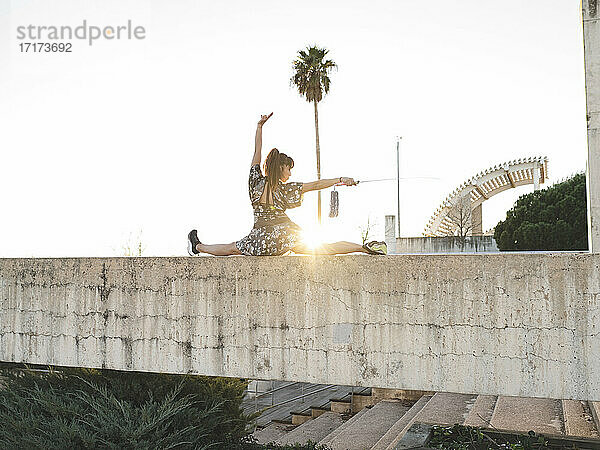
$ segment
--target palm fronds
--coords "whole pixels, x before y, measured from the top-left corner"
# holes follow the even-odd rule
[[[301,95],[309,102],[320,102],[325,94],[329,93],[331,82],[329,74],[334,68],[337,69],[336,63],[329,59],[324,60],[329,50],[315,46],[311,46],[304,50],[300,50],[295,60],[292,62],[294,73],[290,80],[291,85],[296,87]]]

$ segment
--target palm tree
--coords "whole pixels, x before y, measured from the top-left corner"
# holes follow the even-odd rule
[[[317,179],[321,180],[320,159],[320,152],[317,105],[322,99],[324,94],[328,94],[331,82],[328,75],[331,70],[338,67],[332,60],[324,60],[328,50],[324,48],[319,48],[316,46],[311,46],[299,51],[297,57],[293,62],[294,73],[290,80],[292,85],[296,87],[300,95],[305,97],[306,101],[314,103],[314,108],[316,140]],[[318,222],[321,223],[321,192],[319,189],[318,194]]]

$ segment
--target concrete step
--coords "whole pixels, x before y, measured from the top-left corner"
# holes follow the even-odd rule
[[[588,404],[592,416],[597,430],[600,432],[600,402],[597,402],[589,401]]]
[[[404,400],[409,401],[416,402],[424,396],[432,396],[436,393],[431,391],[411,390],[398,389],[382,388],[371,388],[371,394],[374,400],[373,404],[375,404],[381,400],[387,399]]]
[[[311,406],[310,409],[312,418],[314,419],[318,417],[326,412],[330,412],[330,409],[328,408],[323,407],[319,406]]]
[[[376,403],[372,395],[368,394],[358,394],[354,393],[351,399],[352,403],[352,412],[355,413],[360,411],[366,407],[371,407]]]
[[[365,409],[361,412],[366,411],[349,426],[345,426],[343,430],[334,438],[330,440],[327,444],[332,450],[360,450],[369,449],[376,444],[387,431],[409,410],[409,406],[404,406],[401,401],[395,400],[382,400],[371,408]]]
[[[330,410],[337,413],[344,414],[350,414],[352,411],[352,404],[350,400],[340,399],[330,399]]]
[[[599,434],[596,425],[592,416],[588,402],[575,400],[562,400],[562,406],[563,410],[565,434],[568,436],[586,437],[593,438],[598,438]]]
[[[498,429],[521,432],[527,432],[531,430],[537,433],[555,435],[564,435],[562,405],[561,400],[547,399],[499,396],[491,420],[491,426]]]
[[[352,427],[355,422],[360,419],[360,417],[369,411],[369,409],[365,408],[353,416],[344,423],[341,426],[334,430],[328,435],[318,442],[319,445],[328,445],[329,447],[331,441],[333,440],[348,427]]]
[[[250,414],[256,411],[265,410],[257,419],[257,425],[264,427],[275,420],[288,420],[292,411],[303,411],[309,405],[324,407],[329,411],[329,399],[333,397],[336,398],[346,398],[350,399],[350,394],[352,390],[352,386],[334,386],[329,389],[320,390],[327,385],[319,385],[307,383],[277,382],[273,382],[273,387],[279,390],[270,394],[262,395],[255,399],[253,391],[248,392],[242,404],[245,413]],[[271,382],[264,382],[260,381],[259,389],[267,390],[271,387]],[[298,396],[309,393],[309,395],[302,399]]]
[[[292,411],[290,413],[292,418],[291,420],[293,425],[301,425],[308,421],[309,421],[313,418],[312,415],[311,411],[296,412]]]
[[[427,403],[424,407],[417,415],[415,421],[427,424],[451,425],[458,424],[463,424],[467,417],[476,400],[477,395],[471,394],[463,394],[445,393],[437,392]]]
[[[294,429],[296,426],[289,424],[273,422],[268,425],[262,429],[256,431],[252,434],[259,444],[266,444],[275,441]]]
[[[422,396],[397,422],[393,424],[391,428],[378,440],[371,450],[382,450],[393,449],[413,423],[416,416],[423,408],[431,398],[431,396]]]
[[[344,420],[340,414],[332,412],[325,412],[316,418],[309,421],[298,427],[276,440],[276,443],[281,445],[294,444],[306,445],[308,441],[318,442],[343,424]]]
[[[464,425],[485,428],[489,428],[491,420],[496,404],[498,397],[493,395],[478,395],[469,413],[464,422]]]
[[[361,411],[364,407],[373,406],[376,402],[371,394],[372,390],[371,388],[363,388],[346,393],[343,397],[330,398],[328,404],[328,410],[342,414],[352,414]]]

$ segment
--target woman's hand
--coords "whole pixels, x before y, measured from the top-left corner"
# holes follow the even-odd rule
[[[265,122],[273,115],[273,112],[272,112],[268,115],[261,115],[261,119],[259,120],[257,125],[260,127],[262,127]]]
[[[268,115],[261,115],[261,119],[258,122],[256,131],[255,136],[255,150],[253,158],[251,163],[251,167],[256,164],[260,164],[261,159],[262,139],[262,127],[265,122],[273,115],[273,111]]]
[[[345,185],[350,186],[356,185],[358,184],[353,178],[345,177],[341,177],[340,180],[341,183]]]

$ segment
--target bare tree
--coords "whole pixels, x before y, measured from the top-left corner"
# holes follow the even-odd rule
[[[371,223],[370,216],[368,216],[366,225],[364,226],[360,226],[359,229],[361,233],[362,244],[364,245],[368,240],[377,223],[376,221],[372,222]]]
[[[448,236],[457,236],[463,245],[467,236],[472,234],[474,228],[481,228],[480,219],[475,219],[472,213],[472,206],[469,194],[457,198],[450,208],[447,217],[450,226],[447,233]]]

